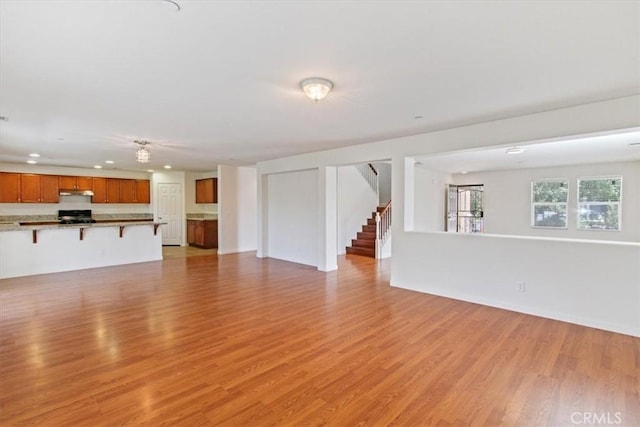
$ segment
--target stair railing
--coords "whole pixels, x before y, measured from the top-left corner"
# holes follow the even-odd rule
[[[391,202],[390,200],[381,212],[376,212],[376,242],[375,246],[376,258],[379,259],[382,257],[382,248],[384,244],[387,240],[390,235],[391,231]]]
[[[355,165],[357,169],[375,193],[378,204],[380,200],[379,193],[379,183],[378,172],[376,168],[370,163],[364,164]]]

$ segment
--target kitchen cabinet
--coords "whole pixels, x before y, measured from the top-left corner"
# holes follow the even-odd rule
[[[59,176],[58,181],[59,189],[66,190],[92,190],[92,177],[70,176]]]
[[[217,220],[187,220],[187,241],[189,245],[207,249],[212,248],[218,248],[218,231]]]
[[[0,172],[0,203],[19,203],[21,200],[21,187],[20,189],[21,174],[19,173]]]
[[[58,203],[60,190],[72,190],[77,191],[88,190],[93,191],[92,203],[150,203],[150,180],[92,177],[48,175],[24,173],[0,172],[0,203]]]
[[[54,175],[22,174],[21,173],[20,184],[21,203],[59,203],[59,196],[58,177]]]
[[[119,193],[120,203],[150,203],[150,184],[149,180],[120,179]]]
[[[135,203],[136,197],[136,187],[134,179],[119,179],[119,203]]]
[[[94,194],[92,197],[92,203],[107,203],[106,180],[106,178],[98,178],[96,177],[92,179],[92,190]]]
[[[140,203],[149,204],[150,202],[150,180],[136,180],[136,203]]]
[[[106,203],[120,203],[120,179],[114,178],[106,178]]]
[[[46,203],[59,203],[59,183],[58,176],[54,175],[41,175],[41,202]]]
[[[195,181],[196,189],[196,203],[217,203],[217,178],[209,178],[207,179],[200,179]]]

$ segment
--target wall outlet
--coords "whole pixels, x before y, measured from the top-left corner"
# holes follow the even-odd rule
[[[517,288],[518,292],[524,293],[526,290],[525,282],[519,281],[521,282],[517,282]]]

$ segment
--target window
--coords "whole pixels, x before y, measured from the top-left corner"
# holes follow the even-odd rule
[[[621,189],[622,177],[602,177],[598,178],[578,179],[578,218],[577,228],[581,230],[620,230],[621,198]]]
[[[448,192],[447,223],[447,231],[454,231],[464,233],[482,233],[484,229],[483,194],[483,184],[477,185],[448,185]]]
[[[532,181],[531,194],[531,223],[532,227],[557,228],[567,228],[568,183],[567,179],[549,179]]]

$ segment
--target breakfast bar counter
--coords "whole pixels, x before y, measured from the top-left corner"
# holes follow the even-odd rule
[[[100,267],[150,261],[162,260],[162,248],[161,223],[145,220],[116,220],[83,224],[62,224],[51,222],[30,223],[22,222],[0,224],[0,279],[6,278]]]

